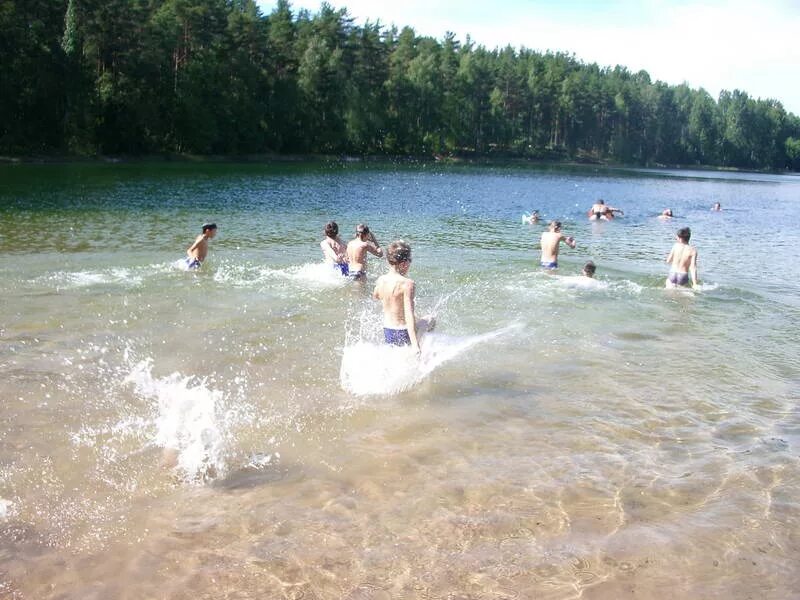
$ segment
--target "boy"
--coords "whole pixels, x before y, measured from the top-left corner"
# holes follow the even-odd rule
[[[383,257],[383,251],[375,237],[366,225],[360,223],[356,228],[356,233],[354,239],[347,244],[346,250],[347,260],[349,264],[349,276],[355,281],[362,281],[366,280],[366,270],[367,252],[375,255],[379,257]]]
[[[558,268],[558,257],[560,242],[565,242],[569,247],[574,249],[576,246],[576,242],[574,238],[565,236],[561,233],[561,222],[557,221],[551,221],[548,227],[548,231],[542,233],[541,238],[541,267],[547,270],[554,270]]]
[[[202,234],[198,236],[193,244],[187,250],[186,269],[198,269],[207,256],[208,252],[208,244],[209,240],[216,236],[217,226],[215,223],[207,223],[202,225]]]
[[[411,264],[411,248],[406,242],[399,240],[390,244],[387,250],[387,259],[390,266],[390,272],[378,278],[373,293],[373,298],[382,301],[384,317],[384,337],[387,344],[398,346],[411,346],[416,353],[420,354],[419,338],[424,332],[432,330],[435,322],[432,317],[417,319],[414,314],[415,302],[415,282],[406,276]]]
[[[347,260],[347,247],[344,243],[338,236],[338,225],[334,220],[325,225],[324,232],[326,237],[320,243],[325,261],[330,264],[344,276],[349,276],[349,266]]]
[[[582,276],[589,278],[594,278],[596,270],[596,266],[591,260],[584,265],[582,272]]]
[[[695,248],[689,244],[691,233],[690,228],[686,227],[678,230],[676,237],[677,241],[673,246],[666,260],[670,265],[670,271],[664,286],[668,288],[676,288],[680,286],[687,286],[691,275],[691,285],[694,289],[697,285],[697,252]]]

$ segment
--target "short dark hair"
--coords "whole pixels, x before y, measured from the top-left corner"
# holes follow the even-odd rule
[[[206,223],[202,225],[202,232],[204,233],[209,230],[216,230],[218,226],[214,223]]]
[[[676,236],[681,240],[688,243],[691,236],[691,232],[689,227],[685,227],[678,230]]]
[[[325,225],[324,232],[327,237],[333,238],[337,236],[339,229],[337,224],[334,220]]]
[[[356,236],[366,235],[370,233],[369,227],[365,224],[358,224],[356,227]]]
[[[554,220],[550,222],[549,226],[557,230],[557,229],[561,229],[562,225],[562,223],[560,221]]]
[[[596,271],[596,266],[591,260],[584,265],[583,270],[585,272],[589,274],[594,275]]]
[[[402,262],[410,261],[411,257],[411,248],[409,244],[402,240],[397,240],[388,245],[387,252],[387,260],[390,265],[396,265]]]

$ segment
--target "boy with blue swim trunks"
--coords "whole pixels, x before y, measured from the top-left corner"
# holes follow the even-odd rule
[[[547,270],[554,270],[558,268],[558,256],[560,244],[563,240],[570,248],[576,248],[576,242],[574,238],[570,236],[564,236],[561,230],[561,222],[557,221],[551,221],[548,227],[548,231],[543,232],[541,236],[541,257],[540,261],[541,267]]]
[[[390,266],[390,272],[378,278],[373,293],[373,298],[382,301],[384,316],[384,338],[386,343],[395,346],[411,346],[419,356],[420,351],[419,338],[424,332],[432,330],[435,322],[432,316],[417,319],[414,313],[415,303],[415,282],[406,276],[411,265],[411,248],[406,242],[399,240],[390,244],[387,249],[387,259]]]
[[[198,236],[193,244],[187,249],[186,268],[191,270],[199,268],[207,256],[208,252],[208,243],[216,234],[218,226],[214,223],[207,223],[202,225],[202,234]]]
[[[326,237],[320,243],[325,261],[333,266],[339,272],[344,276],[349,276],[349,268],[347,254],[347,246],[338,236],[339,229],[336,221],[331,221],[325,225],[324,232]]]
[[[678,230],[676,237],[677,241],[673,246],[666,260],[670,265],[670,271],[664,285],[668,288],[675,288],[683,286],[688,286],[691,278],[691,285],[693,289],[698,286],[697,272],[697,249],[689,244],[691,233],[690,228],[686,227]]]

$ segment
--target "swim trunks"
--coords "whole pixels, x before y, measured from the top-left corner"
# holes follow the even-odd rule
[[[407,329],[398,329],[384,328],[384,332],[385,342],[390,345],[397,346],[406,346],[411,345],[410,337]]]
[[[349,274],[349,264],[345,262],[340,262],[342,263],[334,263],[333,265],[334,269],[340,271],[342,276],[348,276]]]
[[[668,276],[669,283],[674,285],[685,286],[689,284],[689,274],[685,272],[680,272],[671,270]]]
[[[351,279],[355,280],[359,280],[366,279],[366,271],[362,270],[358,270],[360,271],[351,272],[348,274]]]
[[[548,270],[553,270],[558,268],[558,265],[556,261],[551,261],[553,262],[541,262],[541,267]]]
[[[202,264],[200,260],[196,258],[188,257],[185,260],[187,270],[188,269],[194,269],[199,268]]]

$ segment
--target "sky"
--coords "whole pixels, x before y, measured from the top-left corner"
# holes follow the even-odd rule
[[[334,8],[346,8],[357,23],[380,21],[384,25],[410,26],[419,34],[442,39],[449,30],[462,42],[469,35],[474,42],[490,49],[510,45],[540,51],[565,51],[585,62],[608,66],[622,65],[634,72],[645,69],[653,81],[660,80],[672,85],[686,83],[693,88],[704,88],[716,99],[721,90],[741,90],[756,98],[780,100],[787,111],[800,116],[800,0],[408,0],[328,0]],[[305,8],[313,14],[319,10],[321,0],[291,0],[293,11]],[[264,14],[270,13],[276,4],[275,0],[256,0]]]

